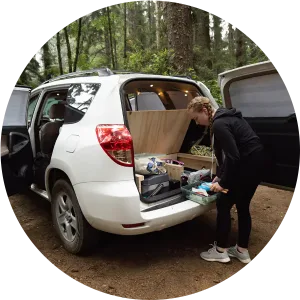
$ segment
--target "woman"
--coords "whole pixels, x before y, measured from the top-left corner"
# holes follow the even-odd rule
[[[211,138],[218,164],[217,176],[214,178],[211,190],[215,192],[221,192],[225,189],[228,189],[228,194],[220,193],[220,197],[217,200],[217,224],[216,241],[211,249],[200,254],[203,259],[208,261],[229,262],[231,257],[236,257],[245,264],[251,261],[248,250],[248,245],[251,228],[251,218],[249,209],[251,200],[261,180],[261,175],[263,168],[263,147],[258,137],[247,122],[243,118],[241,113],[233,108],[230,109],[220,108],[216,110],[212,107],[208,98],[202,97],[195,97],[189,104],[187,108],[189,115],[197,124],[210,127]],[[228,240],[231,229],[231,219],[230,210],[235,203],[238,215],[238,225],[239,231],[237,245],[228,249]]]

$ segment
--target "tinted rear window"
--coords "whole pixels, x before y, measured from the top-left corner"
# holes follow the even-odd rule
[[[65,118],[65,123],[73,123],[77,122],[82,119],[85,114],[90,106],[92,102],[100,87],[99,83],[95,84],[91,84],[87,83],[87,84],[82,83],[80,84],[72,84],[68,90],[67,101],[66,105]]]
[[[182,109],[186,109],[189,102],[192,100],[193,96],[192,94],[188,94],[184,92],[178,91],[165,91],[159,93],[161,94],[147,92],[138,94],[136,98],[131,98],[130,101],[132,108],[132,110],[136,110],[136,102],[137,100],[138,109],[139,111],[146,110],[167,110]]]
[[[195,97],[201,95],[200,89],[197,86],[187,82],[164,80],[156,80],[148,79],[138,80],[139,79],[128,82],[124,88],[124,92],[127,96],[132,111],[138,110],[140,111],[147,110],[145,111],[158,110],[167,110],[186,109],[189,102]]]
[[[279,74],[270,74],[237,81],[232,83],[229,89],[232,106],[238,109],[242,112],[244,117],[286,117],[293,114],[295,111],[291,99],[284,83]]]
[[[29,90],[24,90],[16,88],[15,88],[11,95],[10,99],[8,103],[4,118],[3,125],[4,126],[27,126],[27,122],[26,118],[27,112],[28,99],[29,95]]]

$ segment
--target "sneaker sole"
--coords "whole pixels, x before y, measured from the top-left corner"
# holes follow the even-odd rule
[[[241,261],[242,263],[247,264],[252,261],[251,260],[250,258],[246,259],[242,259],[232,254],[228,253],[228,254],[230,257],[234,257]]]
[[[230,258],[229,257],[222,259],[214,259],[204,258],[200,253],[200,257],[205,260],[211,262],[218,262],[225,263],[230,262]]]

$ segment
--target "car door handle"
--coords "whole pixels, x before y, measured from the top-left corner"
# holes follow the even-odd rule
[[[9,148],[9,156],[15,155],[16,154],[22,150],[29,142],[29,138],[27,135],[17,132],[10,132],[9,137],[8,150]]]
[[[16,154],[22,150],[29,142],[28,139],[27,141],[23,141],[13,146],[13,150],[10,154],[10,156],[12,156]]]

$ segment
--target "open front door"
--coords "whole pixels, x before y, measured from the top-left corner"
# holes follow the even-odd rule
[[[271,62],[256,64],[229,71],[219,75],[219,82],[221,89],[224,103],[226,107],[234,107],[240,110],[245,118],[260,138],[264,146],[266,154],[266,166],[263,181],[264,184],[291,188],[295,188],[297,180],[299,165],[299,136],[297,120],[293,105],[286,87],[279,74]]]
[[[4,182],[8,196],[10,196],[14,194],[23,192],[32,182],[32,177],[33,155],[27,125],[27,105],[30,92],[30,88],[26,87],[15,87],[10,98],[6,111],[2,128],[1,143],[1,159],[2,171]]]

